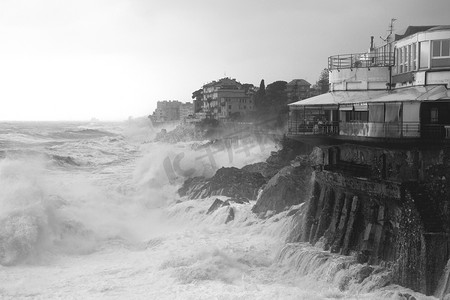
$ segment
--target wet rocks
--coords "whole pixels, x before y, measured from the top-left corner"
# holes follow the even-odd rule
[[[206,214],[210,214],[215,211],[220,207],[224,205],[224,201],[221,200],[216,198],[215,200],[208,210]]]
[[[241,169],[248,172],[259,173],[265,177],[266,178],[270,178],[273,176],[280,170],[281,166],[273,165],[266,162],[260,162],[256,163],[245,166]]]
[[[202,140],[204,137],[203,131],[190,124],[184,124],[176,126],[172,131],[168,132],[166,129],[162,129],[155,137],[155,141],[169,143],[173,144],[179,142],[187,142],[199,140]]]
[[[226,218],[225,224],[226,224],[234,220],[235,216],[234,209],[231,207],[229,207],[228,211],[227,220]]]
[[[230,202],[234,202],[232,201],[236,199],[230,199],[225,201],[219,200],[221,199],[216,198],[212,205],[211,205],[206,213],[207,214],[211,214],[215,211],[221,207],[227,206],[228,207],[227,212],[227,217],[225,221],[225,225],[226,224],[234,220],[235,216],[235,212],[233,208],[232,206],[231,208]],[[243,204],[244,202],[240,201],[242,202],[235,202],[238,203]]]
[[[186,179],[182,186],[178,191],[178,195],[183,196],[190,195],[190,199],[196,198],[197,196],[201,194],[203,186],[207,183],[207,180],[203,177],[194,177]]]
[[[218,170],[214,176],[208,179],[201,177],[192,178],[185,181],[182,187],[178,190],[179,196],[187,196],[189,199],[204,198],[212,196],[225,196],[240,199],[256,199],[259,188],[266,183],[266,179],[259,173],[253,173],[244,171],[237,168],[232,167],[230,168],[222,168]]]
[[[312,172],[312,168],[308,166],[300,166],[296,167],[288,166],[280,170],[276,175],[272,177],[263,189],[256,204],[252,209],[253,212],[259,214],[265,213],[268,211],[282,212],[285,208],[304,202],[310,194],[310,184]]]

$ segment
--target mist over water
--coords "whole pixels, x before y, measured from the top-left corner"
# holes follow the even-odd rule
[[[68,298],[85,299],[333,299],[399,299],[394,289],[368,293],[358,291],[342,292],[329,280],[322,281],[313,276],[302,275],[293,265],[302,258],[290,248],[282,249],[291,224],[286,212],[264,220],[258,219],[251,212],[252,204],[232,204],[236,218],[225,225],[229,207],[222,207],[207,216],[207,210],[216,197],[197,200],[180,199],[176,192],[186,176],[211,176],[217,167],[233,165],[239,167],[265,159],[276,146],[268,140],[266,145],[251,144],[246,151],[234,152],[232,161],[228,152],[214,149],[213,163],[206,149],[198,143],[160,144],[150,142],[156,133],[145,118],[131,122],[119,123],[0,123],[0,299],[40,299]]]

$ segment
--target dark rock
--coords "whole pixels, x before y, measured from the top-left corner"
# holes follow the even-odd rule
[[[229,203],[233,202],[231,203],[243,204],[250,203],[250,200],[246,198],[231,198],[227,200],[226,199],[225,203]]]
[[[415,300],[417,299],[413,296],[407,293],[399,293],[399,297],[400,295],[401,299],[410,300]]]
[[[223,206],[224,202],[219,199],[216,198],[215,200],[208,210],[206,214],[210,214],[216,210],[220,207]]]
[[[273,177],[269,181],[265,186],[256,204],[252,209],[253,212],[258,214],[265,213],[270,210],[278,213],[282,211],[287,207],[304,202],[310,196],[312,168],[308,166],[303,166],[297,167],[287,166],[282,169]]]
[[[196,193],[200,192],[203,186],[207,183],[207,179],[203,177],[193,177],[185,180],[182,186],[178,191],[178,194],[183,197],[184,196],[190,195],[192,197],[188,197],[191,199],[196,198],[192,195],[196,195]]]
[[[171,131],[168,132],[166,129],[162,129],[156,136],[154,140],[158,142],[173,143],[184,141],[186,142],[198,140],[203,140],[205,137],[205,133],[203,129],[198,128],[194,125],[190,124],[183,124],[177,126]]]
[[[237,199],[256,199],[259,188],[266,183],[265,177],[258,173],[252,173],[232,167],[230,168],[222,168],[218,170],[214,176],[208,179],[197,177],[186,180],[183,185],[178,191],[180,196],[188,196],[189,199],[202,198],[213,196],[225,196]]]
[[[225,223],[226,224],[234,220],[235,215],[234,210],[232,207],[229,207],[228,211],[228,215],[226,220]]]
[[[288,164],[275,164],[264,162],[258,162],[258,163],[247,165],[242,168],[242,170],[249,172],[255,173],[259,173],[265,177],[266,178],[270,178],[274,176],[280,169],[287,165]]]
[[[290,210],[286,216],[287,217],[289,217],[295,215],[298,211],[300,209],[294,209]]]
[[[358,283],[362,283],[364,280],[365,279],[371,275],[374,269],[372,266],[366,265],[365,265],[355,274],[355,278]]]

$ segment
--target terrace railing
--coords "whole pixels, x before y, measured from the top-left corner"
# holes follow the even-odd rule
[[[289,130],[289,134],[294,135],[314,135],[331,136],[339,134],[339,123],[335,122],[324,124],[318,124],[320,123],[312,124],[306,124],[302,122],[290,121],[288,125]]]
[[[306,124],[300,121],[289,120],[288,127],[288,135],[295,136],[349,136],[366,137],[389,138],[404,139],[413,138],[436,139],[434,140],[450,139],[450,125],[442,124],[421,124],[418,122],[394,122],[390,123],[374,122],[334,122],[323,124],[316,123],[314,124]]]
[[[328,70],[348,69],[359,68],[384,67],[394,66],[394,52],[384,52],[378,53],[374,52],[372,53],[364,53],[346,54],[331,56],[328,59]]]

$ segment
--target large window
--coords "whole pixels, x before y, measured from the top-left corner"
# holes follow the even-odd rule
[[[450,57],[450,39],[445,39],[447,40],[438,40],[432,41],[432,57],[435,58],[446,58]]]
[[[397,48],[397,62],[396,60],[397,68],[397,73],[399,74],[408,72],[415,71],[417,67],[417,63],[416,44],[414,43],[400,48]]]
[[[425,42],[420,42],[420,56],[419,65],[420,69],[425,69],[429,67],[429,60],[430,50],[429,41],[423,41]]]
[[[399,48],[397,51],[397,59],[398,73],[403,73],[404,71],[404,61],[403,52],[404,54],[403,48]]]

